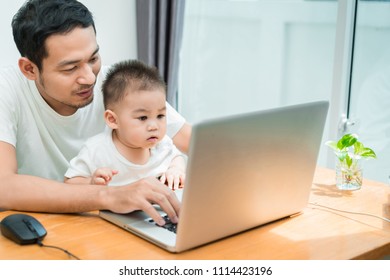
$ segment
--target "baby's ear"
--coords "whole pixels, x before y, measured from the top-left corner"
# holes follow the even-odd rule
[[[117,115],[113,111],[108,109],[108,110],[105,111],[104,116],[105,121],[108,126],[112,129],[116,129],[118,128],[117,119]]]

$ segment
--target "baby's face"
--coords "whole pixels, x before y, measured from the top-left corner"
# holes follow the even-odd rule
[[[129,147],[136,148],[153,148],[158,142],[162,140],[166,133],[166,95],[162,90],[156,89],[157,90],[129,92],[117,108],[116,113],[118,117],[118,127],[116,133],[122,143]]]

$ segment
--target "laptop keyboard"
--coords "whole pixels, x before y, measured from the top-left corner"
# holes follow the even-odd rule
[[[168,215],[165,215],[161,217],[163,217],[165,221],[165,225],[161,226],[162,227],[176,234],[177,226],[177,224],[172,222],[169,218]],[[147,222],[152,223],[160,227],[157,223],[155,223],[153,219],[147,219]]]

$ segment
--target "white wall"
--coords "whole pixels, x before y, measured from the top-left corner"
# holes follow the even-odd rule
[[[12,65],[16,64],[19,54],[13,40],[11,25],[11,21],[13,16],[17,11],[20,6],[24,3],[24,0],[16,0],[12,1],[8,1],[6,5],[2,5],[2,8],[0,10],[0,33],[1,37],[0,54],[0,66],[8,65]]]
[[[136,21],[135,0],[112,0],[108,1],[84,0],[79,0],[90,9],[94,16],[97,32],[97,37],[100,48],[100,52],[103,64],[107,65],[124,59],[137,58],[136,31]],[[11,25],[11,21],[13,16],[24,2],[24,0],[14,0],[12,1],[7,1],[7,5],[4,5],[0,10],[0,33],[2,38],[0,48],[0,66],[9,65],[15,65],[19,57],[19,54],[13,40]]]
[[[137,58],[136,23],[136,17],[135,0],[113,0],[107,1],[97,0],[80,0],[84,5],[88,7],[94,16],[97,33],[97,37],[103,64],[108,65],[123,59],[133,59]]]
[[[179,110],[189,122],[195,123],[204,119],[304,102],[330,99],[333,71],[333,60],[336,29],[337,1],[251,1],[187,0],[182,49],[179,88]]]
[[[333,59],[335,42],[337,11],[337,1],[292,1],[276,0],[253,1],[187,0],[186,5],[186,17],[181,54],[182,67],[179,72],[179,112],[191,123],[196,123],[205,119],[312,101],[330,100],[333,72]],[[322,144],[318,164],[326,167],[327,147]],[[329,121],[327,121],[323,141],[328,140]]]

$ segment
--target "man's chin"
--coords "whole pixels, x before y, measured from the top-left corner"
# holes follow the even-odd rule
[[[93,100],[93,95],[87,100],[83,100],[85,101],[78,103],[80,104],[75,105],[74,107],[78,109],[83,108],[91,104]]]

